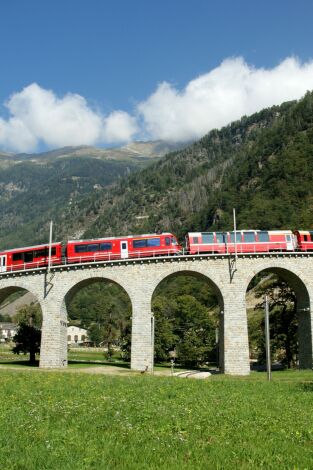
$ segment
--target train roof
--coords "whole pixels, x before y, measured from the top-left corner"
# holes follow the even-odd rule
[[[292,234],[292,230],[267,230],[255,229],[257,230],[251,229],[237,229],[236,232],[252,232],[250,233],[258,232],[256,233],[263,232],[267,232],[273,234],[281,234],[283,233]],[[201,232],[188,232],[187,235],[196,236],[200,236],[204,234],[217,233],[231,233],[235,232],[232,230],[228,230],[222,231],[221,229],[221,231]]]
[[[308,235],[312,233],[313,231],[313,230],[296,230],[295,232],[300,234],[301,235]]]
[[[8,253],[14,251],[20,251],[36,249],[40,249],[45,247],[49,247],[49,243],[44,244],[31,246],[14,248],[6,250],[1,251],[1,253]],[[50,245],[53,246],[61,245],[61,242],[54,242]]]
[[[101,237],[93,239],[88,239],[70,240],[69,239],[67,243],[73,243],[77,242],[81,243],[86,242],[95,242],[101,240],[120,240],[136,238],[149,237],[157,237],[162,235],[165,236],[175,236],[171,233],[167,232],[163,232],[161,233],[146,234],[134,235],[123,236],[109,237]]]

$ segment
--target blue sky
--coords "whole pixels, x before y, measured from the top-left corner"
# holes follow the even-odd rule
[[[248,113],[287,98],[299,98],[307,88],[313,89],[313,69],[302,69],[313,61],[313,3],[309,0],[239,1],[135,0],[44,0],[11,0],[0,3],[0,51],[1,63],[0,86],[0,149],[17,151],[28,151],[79,143],[79,133],[83,144],[113,145],[137,138],[160,138],[178,140],[197,138],[212,127],[218,127],[239,116],[233,111]],[[274,82],[283,85],[292,70],[297,84],[289,83],[285,93],[276,93],[277,88],[273,88],[264,100],[259,89],[252,97],[248,93],[261,78],[252,73],[261,70],[275,71]],[[211,86],[213,70],[218,72],[216,80],[222,84],[226,75],[231,77],[228,82],[217,89],[216,82],[200,108],[198,94],[195,99],[194,87],[206,92]],[[279,64],[292,57],[298,57],[296,63],[287,65],[282,71],[276,71]],[[235,94],[240,103],[235,102],[228,113],[226,101],[232,101]],[[224,86],[226,99],[213,102],[212,95],[223,95]],[[222,107],[224,112],[214,121],[212,114]],[[180,121],[185,109],[192,122]],[[237,89],[229,90],[233,72]],[[64,122],[63,129],[53,132],[57,122]],[[247,80],[243,92],[239,85],[239,80]],[[228,59],[234,61],[221,69],[221,64]],[[242,105],[243,98],[247,102],[256,102],[253,106]],[[272,82],[272,76],[267,75],[265,82]],[[43,128],[45,120],[48,126],[51,119],[50,128]],[[84,126],[85,134],[76,130]],[[168,117],[169,131],[164,128]],[[192,92],[187,88],[191,82]],[[71,117],[72,124],[65,121]]]

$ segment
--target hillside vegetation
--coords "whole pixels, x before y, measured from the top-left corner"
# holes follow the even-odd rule
[[[313,93],[309,91],[302,100],[272,107],[233,123],[219,130],[213,130],[199,141],[182,150],[177,150],[154,162],[153,155],[158,156],[171,147],[163,143],[138,143],[112,151],[83,147],[62,149],[38,155],[0,155],[0,214],[1,218],[0,237],[1,248],[38,243],[47,240],[49,219],[53,219],[55,223],[54,240],[151,232],[157,228],[173,231],[182,239],[187,231],[196,230],[228,229],[232,227],[232,208],[236,207],[238,228],[313,228],[313,191],[311,183],[313,172]]]
[[[78,237],[83,233],[95,213],[84,212],[84,218],[75,212],[75,206],[84,207],[83,200],[92,193],[95,198],[99,192],[120,178],[140,169],[161,156],[172,147],[168,144],[163,142],[136,142],[124,147],[111,149],[99,149],[92,147],[68,147],[39,154],[9,154],[4,152],[0,152],[0,249],[33,244],[47,241],[49,220],[54,220],[55,227],[54,239],[61,239],[69,235],[71,238]],[[70,221],[71,230],[67,231],[66,220]]]
[[[290,102],[264,110],[249,117],[245,117],[220,130],[213,130],[198,142],[181,151],[171,153],[138,173],[124,178],[114,186],[84,201],[84,206],[76,209],[81,216],[89,211],[97,211],[98,215],[85,232],[85,237],[146,232],[154,231],[156,227],[174,232],[182,238],[187,231],[196,230],[228,229],[232,227],[232,208],[236,206],[239,228],[313,228],[313,188],[311,183],[313,172],[313,93],[308,93],[300,102]]]

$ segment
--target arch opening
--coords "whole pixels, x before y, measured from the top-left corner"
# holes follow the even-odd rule
[[[121,285],[106,278],[98,277],[84,280],[74,285],[66,294],[63,304],[63,315],[68,323],[66,334],[66,341],[69,352],[69,361],[78,363],[82,361],[102,363],[108,362],[123,366],[129,363],[131,348],[131,319],[132,309],[130,297]]]
[[[18,286],[10,286],[5,288],[0,289],[0,338],[1,362],[6,363],[18,363],[22,365],[39,365],[42,321],[42,308],[36,296],[26,289]]]
[[[304,368],[312,368],[312,343],[310,323],[310,297],[304,282],[294,272],[281,268],[269,268],[259,272],[250,279],[246,294],[246,303],[248,322],[250,357],[252,368],[259,370],[264,370],[265,358],[265,344],[264,321],[265,295],[268,299],[270,320],[271,354],[272,368],[276,369],[297,367]]]
[[[223,311],[223,300],[221,292],[211,279],[201,273],[186,270],[171,274],[160,281],[152,294],[151,309],[154,319],[154,363],[166,365],[172,364],[176,367],[220,369],[221,354],[219,350],[219,336],[220,322]]]

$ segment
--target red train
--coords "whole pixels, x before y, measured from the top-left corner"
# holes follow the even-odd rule
[[[237,253],[277,252],[278,251],[313,251],[313,231],[295,231],[294,233],[290,230],[265,231],[263,230],[240,230],[235,232],[200,232],[188,233],[186,237],[186,249],[190,254],[205,253],[233,253],[237,250]]]
[[[150,234],[135,236],[115,237],[90,240],[76,240],[68,241],[64,248],[62,257],[62,243],[52,243],[50,265],[60,265],[63,261],[67,263],[76,263],[130,258],[151,257],[166,255],[174,255],[180,253],[182,249],[174,235],[170,233],[163,233],[159,234]],[[8,250],[0,253],[0,272],[37,268],[48,265],[49,253],[49,244],[34,246]]]
[[[159,234],[149,234],[136,236],[116,237],[112,237],[103,239],[85,240],[75,240],[67,242],[66,249],[66,258],[68,263],[75,263],[91,261],[119,259],[147,257],[151,257],[163,255],[173,255],[181,252],[182,248],[179,244],[176,237],[170,233],[163,233]]]
[[[49,254],[49,245],[42,245],[13,249],[0,252],[0,273],[3,272],[24,269],[30,269],[49,265],[48,264]],[[61,264],[62,258],[62,247],[61,243],[53,243],[51,246],[51,265]]]
[[[63,263],[82,263],[86,262],[172,255],[177,255],[184,252],[188,254],[213,253],[221,254],[234,253],[262,253],[284,251],[288,252],[295,251],[313,251],[313,231],[299,231],[283,230],[275,231],[253,230],[238,230],[235,237],[234,232],[191,232],[186,235],[186,246],[185,251],[174,235],[170,233],[150,234],[134,236],[101,238],[92,240],[76,240],[68,241],[64,247],[61,243],[52,243],[50,265],[59,265]],[[13,249],[0,252],[0,273],[19,270],[48,266],[49,256],[49,244]]]

